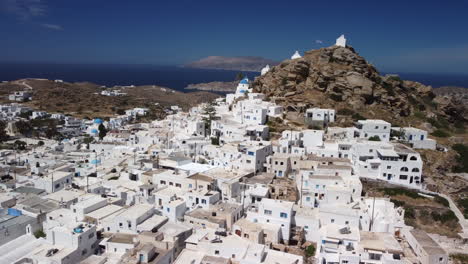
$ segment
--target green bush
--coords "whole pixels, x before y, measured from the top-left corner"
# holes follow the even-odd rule
[[[411,207],[407,207],[403,208],[405,209],[405,214],[404,216],[405,220],[408,219],[415,219],[415,212],[413,208]]]
[[[309,245],[306,249],[306,257],[310,257],[315,255],[315,253],[316,249],[314,245]]]
[[[433,211],[431,214],[432,217],[434,221],[438,221],[443,223],[451,221],[456,221],[458,220],[456,216],[453,212],[454,211],[448,211],[444,213],[440,214],[437,212]]]
[[[352,116],[353,120],[357,121],[360,120],[365,120],[366,118],[360,114],[358,113],[354,113]]]
[[[458,153],[458,155],[456,159],[457,163],[456,165],[452,167],[452,171],[456,173],[468,173],[468,146],[463,144],[456,144],[452,146],[452,149]]]
[[[440,129],[438,129],[434,131],[431,135],[436,137],[445,138],[450,136],[450,134],[444,130]]]
[[[214,145],[219,145],[219,137],[211,137],[211,144]]]
[[[41,238],[39,237],[45,238],[46,236],[46,234],[42,231],[44,230],[40,229],[34,232],[34,236],[37,238]]]
[[[380,137],[376,135],[377,136],[373,136],[368,139],[370,141],[381,141]]]
[[[419,111],[416,111],[414,114],[415,117],[419,119],[424,120],[426,117],[424,113]]]
[[[392,196],[403,195],[411,198],[418,199],[427,199],[424,197],[419,195],[418,192],[403,188],[382,188],[381,190],[383,191],[385,195]]]
[[[461,264],[468,263],[468,254],[464,254],[458,253],[456,254],[450,254],[450,258],[451,258],[453,262],[451,263],[457,264]]]
[[[337,115],[342,115],[346,116],[353,115],[355,113],[354,110],[347,108],[341,108],[343,109],[338,109],[337,111]]]
[[[335,101],[339,102],[343,101],[342,96],[337,94],[330,94],[330,98]]]
[[[393,81],[402,82],[401,78],[398,76],[391,76],[386,79]]]
[[[457,201],[458,206],[462,208],[461,209],[466,219],[467,217],[468,219],[468,198],[463,198],[465,199],[461,199]]]
[[[400,201],[395,199],[390,199],[390,202],[395,203],[393,204],[397,207],[400,207],[405,205],[405,202],[404,201]]]
[[[445,206],[445,207],[449,207],[449,201],[443,197],[442,197],[438,195],[436,195],[434,201]]]

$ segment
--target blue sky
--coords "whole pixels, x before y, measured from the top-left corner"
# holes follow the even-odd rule
[[[468,1],[461,0],[443,1],[396,0],[392,1],[342,1],[338,0],[332,1],[254,1],[154,0],[127,1],[121,0],[78,0],[0,0],[0,31],[3,35],[0,41],[0,61],[17,62],[29,61],[71,63],[97,63],[180,64],[211,55],[230,56],[259,56],[279,60],[287,58],[297,49],[301,52],[331,45],[340,34],[345,34],[350,44],[362,55],[382,71],[468,73],[468,15]]]

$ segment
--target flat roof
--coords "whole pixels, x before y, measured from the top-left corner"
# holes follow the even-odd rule
[[[117,243],[130,244],[134,244],[133,239],[138,236],[135,235],[118,233],[116,233],[106,242]]]
[[[80,192],[68,190],[60,190],[58,191],[44,196],[44,198],[51,200],[53,200],[59,202],[64,201],[62,202],[67,202],[72,201],[85,193],[83,193]]]
[[[387,149],[377,149],[377,151],[381,156],[388,157],[399,157],[399,156],[395,150]]]
[[[372,232],[364,231],[360,231],[361,240],[359,244],[362,248],[392,253],[402,253],[403,250],[397,240],[393,236],[392,234],[388,233]]]
[[[86,214],[86,216],[94,219],[99,220],[105,218],[118,212],[124,210],[124,208],[120,206],[112,204],[110,204],[103,207]]]
[[[124,211],[120,214],[118,215],[120,216],[128,218],[137,218],[143,215],[154,208],[152,205],[144,204],[140,204],[129,207],[127,210]]]
[[[436,254],[447,254],[447,252],[441,248],[439,244],[434,241],[427,233],[421,230],[415,229],[411,229],[410,232],[429,255]]]

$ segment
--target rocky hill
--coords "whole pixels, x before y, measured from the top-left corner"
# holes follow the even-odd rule
[[[210,56],[184,65],[184,67],[192,68],[209,69],[235,70],[244,71],[254,71],[259,72],[264,66],[268,64],[271,66],[277,64],[277,62],[262,57],[248,56],[233,57],[215,56]]]
[[[347,114],[358,113],[360,117],[384,119],[391,122],[395,125],[407,125],[416,123],[414,116],[419,117],[419,122],[427,118],[440,118],[453,123],[459,121],[464,123],[468,120],[466,109],[461,101],[454,98],[436,98],[431,87],[412,81],[405,81],[396,76],[381,76],[375,67],[370,64],[351,47],[343,47],[333,46],[306,52],[302,58],[291,60],[286,60],[274,67],[266,74],[256,78],[253,84],[255,91],[267,94],[270,99],[285,106],[288,111],[300,113],[305,109],[311,107],[330,107],[338,110],[338,115],[342,113],[341,117]],[[344,123],[351,120],[343,118],[339,120]],[[298,120],[302,117],[299,113]]]
[[[185,109],[203,102],[208,102],[220,96],[207,92],[196,92],[186,93],[180,92],[167,88],[153,85],[139,86],[126,86],[106,87],[91,83],[85,82],[79,83],[57,82],[51,80],[39,79],[25,79],[15,81],[0,83],[0,103],[10,103],[7,95],[15,91],[28,90],[32,90],[32,101],[24,103],[34,109],[45,111],[52,113],[64,113],[79,117],[86,117],[90,118],[99,117],[109,117],[128,109],[136,107],[145,107],[150,108],[152,118],[158,118],[164,115],[164,107],[174,105],[178,105]],[[105,89],[112,90],[116,89],[126,94],[122,96],[105,96],[100,94]],[[189,95],[190,100],[186,100]]]

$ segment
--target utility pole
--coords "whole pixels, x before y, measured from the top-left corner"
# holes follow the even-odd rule
[[[95,152],[95,171],[96,179],[98,175],[97,174],[97,162],[98,164],[97,156],[97,152]]]
[[[370,233],[373,225],[374,217],[375,198],[375,197],[374,195],[373,200],[372,213],[369,225],[369,231]]]
[[[247,179],[245,179],[245,183],[243,180],[243,187],[242,202],[242,214],[244,217],[245,211],[245,193],[246,189]]]
[[[52,192],[51,190],[52,194],[54,191],[54,173],[52,170],[51,177],[51,188]]]
[[[300,196],[300,207],[302,208],[303,192],[303,174],[301,174],[301,181]]]

